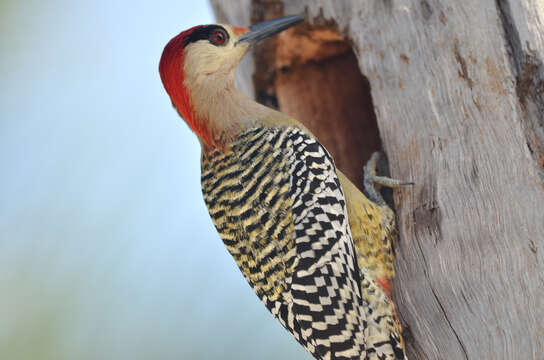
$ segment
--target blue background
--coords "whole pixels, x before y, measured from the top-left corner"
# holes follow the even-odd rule
[[[198,141],[172,108],[156,70],[163,47],[170,38],[190,26],[214,21],[207,1],[0,1],[0,360],[80,359],[310,359],[301,346],[274,320],[248,286],[212,226],[201,196],[199,160],[200,152]]]

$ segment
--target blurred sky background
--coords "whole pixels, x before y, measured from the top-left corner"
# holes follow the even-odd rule
[[[243,278],[214,229],[203,202],[200,188],[199,143],[173,109],[160,81],[157,68],[162,49],[170,38],[190,26],[214,21],[207,1],[61,1],[1,1],[0,6],[0,360],[170,359],[310,359],[306,353],[265,309]]]

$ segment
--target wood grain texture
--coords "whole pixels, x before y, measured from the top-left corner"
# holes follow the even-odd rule
[[[220,21],[244,26],[257,19],[306,11],[312,25],[333,24],[352,46],[361,72],[369,81],[379,131],[393,177],[416,181],[416,186],[396,192],[395,201],[401,242],[397,249],[397,274],[394,295],[401,318],[406,324],[409,359],[544,359],[544,130],[544,6],[542,0],[469,0],[461,1],[417,0],[393,0],[343,1],[321,0],[268,1],[262,0],[227,1],[211,0]],[[258,95],[262,84],[246,77],[244,87]],[[259,62],[242,72],[259,69]],[[329,120],[341,123],[343,118]]]

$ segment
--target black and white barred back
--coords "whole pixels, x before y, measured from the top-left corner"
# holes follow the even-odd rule
[[[367,317],[373,312],[362,299],[360,286],[364,273],[359,272],[348,222],[346,204],[333,161],[325,149],[316,139],[294,127],[279,128],[254,128],[240,135],[231,143],[226,151],[212,153],[202,157],[202,185],[204,198],[213,221],[224,243],[252,288],[270,311],[316,359],[395,359],[389,342],[372,342]]]

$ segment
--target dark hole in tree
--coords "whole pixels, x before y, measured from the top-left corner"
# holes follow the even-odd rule
[[[332,29],[309,30],[305,29],[283,33],[276,42],[275,61],[274,91],[279,109],[302,122],[311,130],[334,157],[336,165],[357,186],[362,187],[363,167],[372,152],[381,150],[381,143],[368,80],[361,74],[356,56],[350,46]]]

